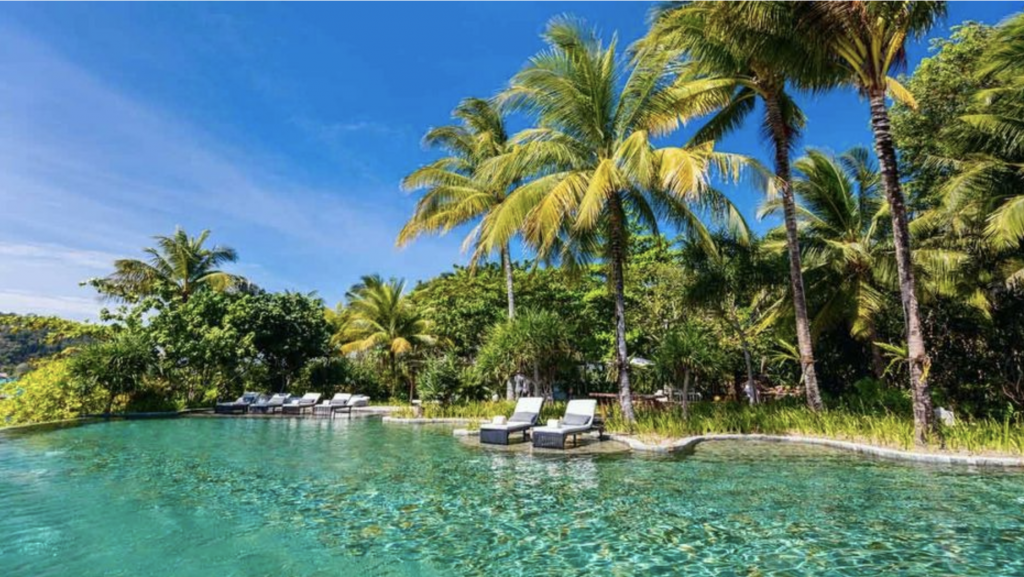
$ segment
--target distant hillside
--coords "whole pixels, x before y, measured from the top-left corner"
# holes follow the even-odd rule
[[[72,344],[81,340],[81,338],[60,340],[50,338],[54,331],[52,324],[46,318],[3,313],[0,313],[0,371],[13,376],[18,370],[18,366],[36,359],[57,353]],[[70,323],[70,321],[57,321],[63,323]]]

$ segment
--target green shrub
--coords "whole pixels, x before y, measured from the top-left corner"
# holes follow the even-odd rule
[[[463,419],[479,421],[488,421],[495,416],[503,415],[507,417],[513,414],[516,402],[507,400],[500,400],[496,401],[483,401],[463,402],[450,405],[444,405],[432,403],[424,403],[422,418],[444,418]],[[564,415],[565,403],[561,402],[549,403],[544,404],[541,415],[541,422],[551,419],[558,418]],[[394,413],[394,416],[401,418],[414,418],[414,410],[410,407],[403,407]]]
[[[107,397],[103,412],[109,413],[113,409],[115,401],[118,397],[125,397],[130,403],[136,394],[144,390],[148,377],[155,367],[157,357],[151,341],[143,335],[134,333],[122,333],[111,340],[94,343],[83,348],[71,358],[68,368],[75,382],[82,387],[83,394],[90,395],[101,391],[106,393]]]
[[[0,386],[0,395],[8,397],[0,402],[0,426],[5,426],[38,423],[75,418],[82,414],[100,412],[104,407],[108,396],[104,390],[83,391],[83,389],[74,385],[68,358],[48,358],[36,362],[32,369],[17,380]]]
[[[428,360],[420,374],[416,387],[422,400],[436,401],[443,405],[450,405],[460,394],[463,383],[463,368],[452,355],[447,355]]]

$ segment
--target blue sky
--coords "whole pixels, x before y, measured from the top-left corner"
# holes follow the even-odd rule
[[[270,290],[316,291],[333,304],[360,275],[374,273],[417,280],[463,263],[458,236],[424,239],[401,251],[393,247],[394,237],[416,200],[398,189],[402,176],[435,156],[419,144],[427,128],[448,122],[450,110],[465,96],[492,96],[542,45],[539,35],[549,17],[574,13],[626,45],[644,33],[648,3],[186,4],[3,4],[0,12],[0,311],[31,312],[90,319],[102,305],[79,281],[108,273],[113,259],[138,254],[154,234],[168,234],[179,224],[191,232],[212,228],[214,241],[235,247],[242,256],[235,269]],[[850,92],[801,99],[809,121],[803,144],[837,150],[871,142],[865,104]],[[931,36],[946,35],[949,27],[969,19],[996,24],[1019,6],[1011,3],[952,2],[948,19]],[[767,158],[753,126],[721,143],[720,149]],[[734,197],[751,220],[759,200],[754,191],[740,189]],[[926,41],[911,48],[911,65],[927,54]]]

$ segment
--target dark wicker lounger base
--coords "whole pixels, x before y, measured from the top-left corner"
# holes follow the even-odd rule
[[[243,414],[247,413],[249,406],[244,404],[230,404],[221,404],[215,405],[215,414],[234,414],[238,413]]]
[[[574,445],[578,445],[578,435],[589,431],[582,431],[570,433],[568,432],[558,432],[535,430],[532,435],[533,446],[539,448],[546,448],[565,449],[566,438],[571,435],[573,437]]]
[[[578,436],[587,433],[594,431],[598,431],[598,441],[605,441],[604,430],[604,421],[598,418],[595,418],[590,428],[585,430],[572,432],[563,432],[547,431],[536,429],[532,431],[531,436],[534,447],[543,448],[548,448],[565,449],[566,437],[573,436],[573,446],[578,446]]]
[[[480,443],[485,444],[506,445],[510,444],[510,438],[513,433],[522,433],[524,442],[526,440],[529,427],[519,429],[495,428],[480,428]]]
[[[269,406],[254,406],[250,407],[250,412],[254,413],[271,414],[281,411],[281,405],[271,405]]]

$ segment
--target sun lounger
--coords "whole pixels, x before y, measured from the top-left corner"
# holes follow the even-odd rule
[[[341,412],[351,414],[353,407],[367,406],[369,402],[369,397],[362,395],[356,395],[345,393],[338,393],[330,400],[317,407],[324,414],[332,415]]]
[[[247,412],[252,404],[256,402],[259,398],[259,393],[251,392],[246,392],[234,402],[223,402],[215,404],[215,413],[220,414],[232,414],[239,413],[243,414]]]
[[[508,445],[510,434],[522,431],[524,440],[526,440],[528,430],[535,426],[539,418],[544,399],[535,397],[531,398],[519,398],[512,416],[504,424],[489,423],[481,425],[480,432],[480,442],[484,444],[493,444]]]
[[[249,412],[253,413],[257,412],[262,413],[272,413],[281,411],[284,404],[288,397],[286,394],[275,394],[267,400],[258,401],[249,407]]]
[[[315,406],[322,396],[320,393],[306,393],[302,398],[292,398],[282,406],[282,413],[287,414],[301,414],[306,411],[312,412]]]
[[[564,449],[566,438],[572,434],[574,445],[578,445],[578,435],[595,429],[595,413],[597,401],[592,399],[580,400],[570,400],[566,408],[566,413],[558,427],[535,427],[531,434],[532,441],[534,447]]]

